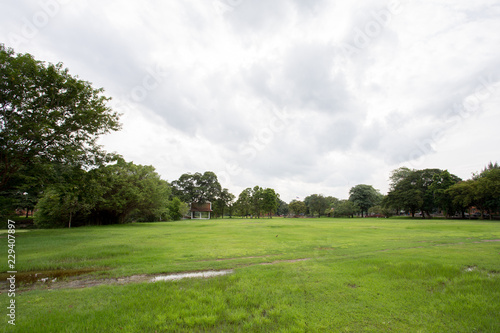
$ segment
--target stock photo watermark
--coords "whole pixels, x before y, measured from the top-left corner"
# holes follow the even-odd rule
[[[153,68],[151,67],[146,69],[146,75],[142,78],[141,82],[130,89],[128,93],[121,97],[118,101],[116,107],[120,109],[126,109],[130,110],[134,108],[134,104],[138,104],[144,102],[151,93],[162,85],[168,76],[168,72],[165,68],[158,64]]]
[[[62,6],[63,6],[71,2],[73,0],[46,0],[38,2],[38,7],[32,14],[24,16],[20,18],[21,23],[19,29],[12,31],[8,34],[8,40],[11,46],[15,48],[27,43],[38,36],[40,32],[50,24],[51,20],[55,18],[60,13]]]
[[[370,13],[371,19],[360,26],[356,26],[353,30],[353,36],[351,41],[346,43],[342,43],[340,47],[345,57],[348,58],[356,54],[370,46],[373,41],[380,36],[383,32],[391,23],[394,17],[402,13],[403,9],[402,2],[398,0],[390,2],[386,7],[380,10],[372,11]]]
[[[285,110],[280,110],[274,109],[273,113],[266,126],[262,128],[254,135],[253,139],[241,146],[238,153],[239,160],[242,160],[246,163],[250,163],[258,157],[258,153],[263,151],[269,144],[271,144],[278,134],[288,127],[293,116]],[[230,184],[231,182],[231,178],[240,175],[243,171],[240,162],[233,160],[235,161],[228,162],[225,169],[217,173],[221,183]]]
[[[447,130],[463,122],[473,115],[478,113],[481,109],[481,105],[488,99],[497,92],[498,88],[497,85],[498,81],[491,75],[486,77],[482,76],[478,79],[479,83],[476,87],[471,95],[466,98],[460,103],[456,103],[445,112],[444,121],[445,126],[440,127],[433,131],[431,137],[416,143],[417,148],[411,151],[406,160],[411,161],[410,163],[412,167],[419,167],[424,163],[425,155],[431,153],[436,150],[434,148],[444,136]]]
[[[8,286],[8,292],[9,302],[7,308],[8,325],[15,325],[16,317],[16,283],[15,285],[17,272],[16,269],[16,252],[15,221],[8,220],[8,231],[7,236],[8,240],[7,261],[8,269],[7,274],[10,276],[7,278]]]
[[[211,3],[216,12],[220,14],[224,14],[228,12],[232,12],[244,2],[244,0],[215,0]]]

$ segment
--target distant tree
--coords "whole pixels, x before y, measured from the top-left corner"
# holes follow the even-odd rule
[[[475,195],[474,197],[476,206],[480,208],[481,212],[488,211],[491,220],[493,214],[500,210],[500,169],[496,168],[484,170],[476,181]]]
[[[465,217],[465,211],[475,205],[476,182],[473,180],[468,180],[466,181],[459,182],[449,187],[446,191],[453,203],[461,211],[463,219]]]
[[[224,217],[224,214],[227,208],[231,206],[233,201],[234,201],[235,197],[233,194],[229,193],[229,190],[225,187],[220,193],[216,200],[215,199],[214,209],[215,207],[214,212],[219,216]]]
[[[360,210],[360,209],[353,201],[349,200],[341,200],[338,204],[334,210],[334,217],[354,217],[354,214],[357,214]]]
[[[299,200],[292,200],[289,204],[289,208],[294,215],[301,215],[306,213],[307,208],[304,202]]]
[[[362,216],[367,213],[369,208],[379,204],[382,199],[382,195],[375,189],[370,185],[360,184],[352,187],[349,193],[350,195],[349,200],[353,202],[360,210]]]
[[[179,197],[183,201],[188,203],[197,202],[195,203],[215,202],[220,197],[222,189],[215,172],[207,171],[203,174],[199,173],[191,174],[187,173],[182,175],[179,179],[172,182],[172,195]]]
[[[169,202],[170,188],[167,182],[161,179],[152,166],[137,165],[120,159],[114,164],[97,168],[87,172],[75,167],[62,168],[59,181],[49,186],[36,206],[35,223],[43,227],[51,227],[74,226],[86,224],[111,224],[138,221],[153,220],[165,212]]]
[[[264,192],[263,188],[259,187],[260,186],[255,186],[251,191],[251,210],[254,217],[260,218],[260,216],[263,210],[263,202],[264,198],[263,196]]]
[[[80,80],[70,75],[68,70],[63,68],[62,64],[54,65],[35,60],[30,54],[15,54],[13,50],[0,43],[0,191],[6,191],[14,187],[11,181],[23,168],[28,169],[44,163],[51,163],[55,161],[69,165],[87,166],[98,165],[109,159],[109,155],[105,153],[96,142],[100,135],[119,129],[118,114],[105,104],[110,100],[102,95],[104,89],[94,89],[89,82]]]
[[[57,180],[46,188],[41,199],[37,202],[36,209],[35,222],[38,227],[66,227],[78,226],[90,223],[89,218],[91,211],[95,206],[100,194],[102,194],[100,185],[95,181],[90,174],[79,168],[59,165],[57,168],[58,173]]]
[[[160,178],[152,166],[137,165],[131,162],[127,162],[121,159],[116,164],[98,168],[89,172],[95,180],[101,184],[100,192],[103,193],[99,197],[95,206],[92,211],[92,217],[97,224],[125,223],[130,221],[133,217],[136,220],[143,220],[157,217],[160,212],[168,205],[171,189],[168,183]]]
[[[392,210],[384,207],[380,205],[376,205],[368,209],[368,214],[371,215],[381,215],[385,217],[389,217],[393,215]]]
[[[320,194],[312,194],[304,199],[304,203],[305,203],[311,215],[313,215],[317,213],[320,218],[322,214],[324,214],[325,210],[328,208],[329,204],[328,200],[322,195]]]
[[[284,201],[280,199],[278,199],[278,202],[277,215],[284,216],[288,215],[290,210],[289,207],[289,205]]]
[[[451,186],[461,181],[460,177],[450,174],[446,169],[439,174],[434,174],[432,183],[430,184],[429,189],[433,194],[434,198],[434,202],[443,212],[445,216],[449,218],[452,214],[453,216],[458,209],[458,207],[453,203],[453,199],[447,191]]]
[[[496,169],[500,169],[500,165],[496,162],[494,163],[490,161],[486,167],[480,172],[473,173],[472,179],[475,180],[479,179],[485,172]]]
[[[267,188],[262,191],[262,209],[268,216],[270,219],[275,214],[278,207],[279,201],[279,195],[275,193],[274,189],[268,188]]]
[[[340,202],[341,201],[337,198],[332,196],[328,196],[325,198],[328,205],[328,208],[334,207],[334,206]]]
[[[189,210],[189,205],[181,201],[178,197],[174,197],[171,201],[169,201],[167,206],[169,219],[176,221],[177,221],[183,218],[187,214]]]
[[[252,204],[252,190],[251,188],[247,188],[241,192],[235,204],[235,209],[239,212],[240,216],[244,216],[247,217],[251,214]]]
[[[443,170],[437,169],[411,170],[407,168],[401,168],[394,171],[391,177],[391,182],[389,192],[383,203],[386,207],[390,207],[396,209],[399,213],[399,210],[404,209],[412,214],[412,218],[419,209],[422,213],[422,219],[426,215],[430,217],[431,214],[437,207],[433,190],[431,188],[435,174],[438,178],[443,172]],[[457,176],[450,175],[454,178]]]

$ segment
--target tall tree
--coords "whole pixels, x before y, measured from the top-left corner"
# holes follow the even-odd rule
[[[349,200],[341,200],[336,206],[334,210],[334,217],[354,217],[354,214],[357,214],[360,210],[360,209],[353,201]]]
[[[264,196],[263,198],[264,190],[259,186],[254,186],[254,187],[251,191],[251,207],[253,216],[260,218],[263,208],[263,204]]]
[[[292,200],[289,204],[289,208],[294,215],[301,215],[306,213],[307,209],[306,205],[303,201],[297,200]]]
[[[453,203],[462,213],[462,217],[465,218],[465,211],[470,208],[475,204],[476,182],[473,180],[469,180],[465,181],[459,182],[449,187],[446,192],[451,198]]]
[[[277,215],[283,216],[281,215],[285,216],[289,214],[289,205],[284,201],[280,199],[278,199],[278,202]]]
[[[223,218],[226,208],[230,207],[235,199],[235,195],[231,194],[227,188],[224,188],[220,193],[218,197],[215,201],[214,210],[216,214],[217,215]]]
[[[247,188],[241,192],[235,204],[237,210],[241,216],[243,216],[247,217],[251,214],[252,202],[252,190],[251,188]]]
[[[375,189],[370,185],[360,184],[351,188],[349,193],[350,195],[349,200],[353,202],[357,206],[359,207],[362,216],[368,213],[368,209],[379,204],[382,199],[382,195]]]
[[[440,176],[444,170],[435,169],[411,170],[407,168],[401,168],[394,171],[391,177],[391,181],[390,190],[387,196],[384,200],[384,205],[399,210],[404,209],[412,214],[414,218],[416,211],[420,210],[422,214],[423,219],[426,215],[430,217],[432,212],[437,208],[434,192],[431,186],[435,179],[439,182]],[[452,179],[459,179],[455,175],[450,175]],[[435,185],[439,187],[443,185]]]
[[[187,173],[182,175],[178,180],[172,182],[172,194],[178,197],[183,201],[189,203],[197,202],[196,203],[215,202],[220,195],[222,190],[221,186],[215,173],[210,171],[207,171],[202,174],[200,173],[191,174]]]
[[[481,216],[483,219],[483,212],[486,211],[489,213],[491,220],[493,213],[500,211],[500,169],[496,168],[491,168],[493,169],[484,170],[476,181],[476,186],[474,195],[475,203],[481,210],[482,214]]]
[[[153,166],[148,166],[138,165],[120,159],[116,164],[98,168],[89,172],[94,179],[101,184],[101,193],[92,212],[96,224],[123,223],[133,220],[138,220],[155,219],[158,215],[159,211],[163,211],[167,206],[171,191],[169,184],[158,175]]]
[[[70,75],[68,69],[64,69],[62,64],[47,64],[36,60],[29,54],[15,54],[13,50],[0,43],[0,191],[9,189],[13,186],[10,181],[24,166],[29,168],[34,165],[55,161],[66,164],[85,166],[99,164],[109,156],[96,143],[100,135],[119,129],[118,114],[107,106],[108,98],[102,95],[103,89],[95,89],[88,83]]]
[[[161,179],[152,166],[137,165],[120,159],[114,165],[102,166],[87,172],[78,168],[68,168],[61,170],[60,181],[49,186],[37,205],[37,213],[35,222],[42,227],[61,227],[65,225],[106,224],[125,223],[131,221],[139,221],[154,220],[167,210],[170,193],[170,188],[167,182]]]
[[[262,210],[266,213],[267,213],[269,218],[271,218],[275,214],[278,207],[279,199],[279,195],[275,193],[274,189],[268,188],[267,188],[262,191]]]
[[[329,204],[328,200],[321,194],[312,194],[304,199],[304,202],[309,210],[309,213],[314,216],[316,212],[320,218],[322,214],[324,214],[325,210],[328,208]]]
[[[450,216],[455,214],[456,210],[458,210],[457,206],[453,202],[452,198],[447,191],[451,186],[462,180],[458,177],[451,174],[446,170],[445,170],[439,174],[434,174],[432,183],[430,184],[429,188],[432,192],[434,196],[434,201],[437,206],[442,210],[446,217],[450,217]]]

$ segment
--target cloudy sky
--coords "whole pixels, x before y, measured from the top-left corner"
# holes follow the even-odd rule
[[[237,196],[243,188],[257,186],[276,188],[286,202],[315,192],[347,199],[349,189],[358,184],[369,184],[386,194],[390,172],[398,167],[446,169],[465,179],[491,161],[500,161],[500,0],[401,1],[253,0],[114,1],[78,0],[5,0],[0,5],[0,41],[18,52],[32,54],[38,59],[53,63],[62,62],[75,75],[105,89],[106,95],[113,98],[111,105],[122,114],[123,130],[101,139],[107,150],[119,152],[129,161],[154,166],[164,179],[171,181],[188,172],[214,171],[223,185]]]

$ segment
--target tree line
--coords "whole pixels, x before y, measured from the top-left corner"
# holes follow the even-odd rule
[[[119,115],[106,104],[110,99],[103,95],[103,89],[96,89],[88,82],[71,75],[61,64],[46,64],[27,54],[18,54],[0,43],[0,214],[3,220],[19,209],[25,210],[26,216],[36,210],[35,223],[41,227],[55,227],[125,223],[133,221],[155,221],[178,220],[187,215],[190,203],[211,202],[215,217],[234,216],[253,218],[280,216],[315,216],[346,217],[374,215],[383,216],[405,213],[414,217],[419,213],[424,219],[439,211],[448,217],[459,215],[465,218],[473,206],[484,216],[491,217],[500,210],[500,167],[492,163],[465,182],[446,170],[434,169],[414,170],[407,168],[400,168],[391,172],[389,192],[384,196],[370,185],[360,184],[350,189],[348,199],[341,200],[331,196],[312,194],[302,200],[296,199],[286,203],[275,189],[257,186],[245,188],[237,197],[221,186],[215,173],[208,171],[203,173],[185,174],[170,183],[162,179],[152,166],[144,166],[125,161],[119,154],[106,152],[96,143],[100,136],[120,129]]]

